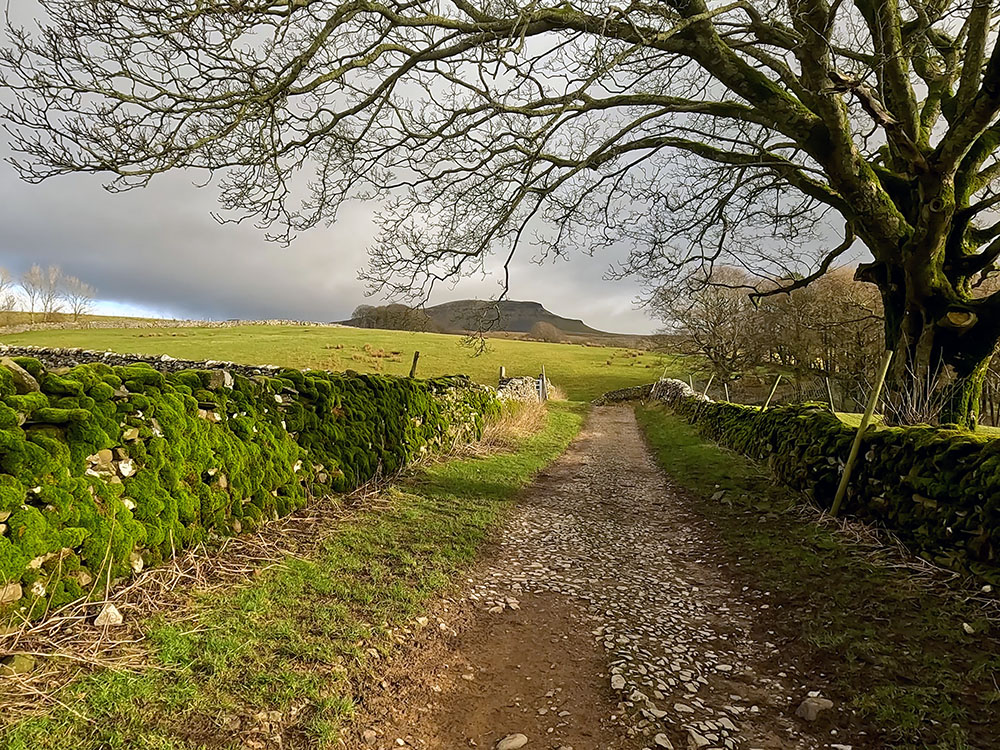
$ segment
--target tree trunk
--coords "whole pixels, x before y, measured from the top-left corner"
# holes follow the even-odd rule
[[[884,303],[887,347],[896,353],[886,386],[887,424],[933,423],[954,424],[971,429],[977,426],[984,382],[990,361],[1000,339],[1000,317],[985,300],[963,299],[950,290],[921,295],[920,288],[902,268],[890,268],[877,279]]]

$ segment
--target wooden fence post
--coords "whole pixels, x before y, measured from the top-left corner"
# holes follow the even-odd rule
[[[420,351],[415,351],[413,357],[412,363],[409,374],[409,378],[415,378],[418,360],[420,355]]]
[[[543,402],[548,400],[547,385],[547,380],[545,371],[545,367],[546,366],[542,365],[541,378],[541,393]]]
[[[693,375],[689,374],[689,384],[692,390],[694,390]]]
[[[715,377],[715,373],[714,372],[710,374],[710,377],[707,383],[704,391],[703,396],[707,397],[708,395],[709,389]]]
[[[782,377],[783,376],[779,373],[776,379],[768,397],[762,409],[763,410],[768,409],[770,403],[774,395]]]
[[[727,403],[731,403],[728,381],[724,381],[725,398]]]
[[[836,412],[835,404],[829,377],[826,375],[825,380],[826,388],[830,405],[831,412]]]
[[[500,366],[499,371],[499,380],[501,381],[505,379],[506,375],[505,366]]]
[[[893,350],[887,350],[883,356],[875,385],[869,398],[867,406],[856,434],[850,452],[834,501],[831,511],[831,516],[837,516],[846,493],[850,477],[857,459],[863,437],[871,419],[882,390],[889,365],[893,355]]]

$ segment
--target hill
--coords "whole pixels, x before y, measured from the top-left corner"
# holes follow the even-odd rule
[[[505,300],[498,302],[475,300],[459,300],[425,308],[426,313],[442,330],[465,331],[477,331],[482,327],[506,332],[529,333],[537,323],[548,323],[565,333],[597,335],[609,335],[585,324],[582,320],[566,318],[553,313],[537,302]]]
[[[586,325],[582,320],[563,317],[551,312],[538,302],[505,300],[501,301],[461,300],[418,309],[399,304],[380,306],[361,305],[355,312],[354,316],[343,323],[354,327],[460,333],[483,331],[487,333],[529,333],[540,323],[553,325],[560,333],[602,337],[620,335],[607,333]]]

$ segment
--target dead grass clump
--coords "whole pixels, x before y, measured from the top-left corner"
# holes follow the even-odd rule
[[[549,400],[566,401],[567,397],[565,392],[560,386],[549,383],[547,387],[547,393]]]
[[[542,430],[546,423],[547,410],[543,402],[511,400],[502,403],[500,416],[485,425],[481,441],[463,446],[459,451],[465,455],[485,455],[514,450],[527,438]]]

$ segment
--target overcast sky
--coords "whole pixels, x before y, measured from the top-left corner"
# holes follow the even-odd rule
[[[287,249],[268,242],[252,226],[219,225],[209,213],[217,208],[215,189],[195,187],[195,175],[173,174],[158,178],[150,187],[122,194],[107,194],[99,177],[78,175],[55,178],[39,187],[21,182],[9,165],[0,163],[0,263],[17,275],[33,263],[59,265],[65,273],[76,276],[98,288],[102,311],[200,319],[283,318],[328,321],[346,318],[364,299],[365,286],[357,279],[373,229],[369,206],[350,206],[335,225],[303,234]],[[581,257],[538,266],[531,262],[530,248],[514,261],[510,299],[536,300],[557,314],[582,319],[596,328],[637,334],[653,330],[657,325],[632,304],[640,289],[634,284],[601,280],[613,257]],[[489,298],[498,292],[498,278],[468,279],[455,288],[438,291],[431,303],[467,298]]]

